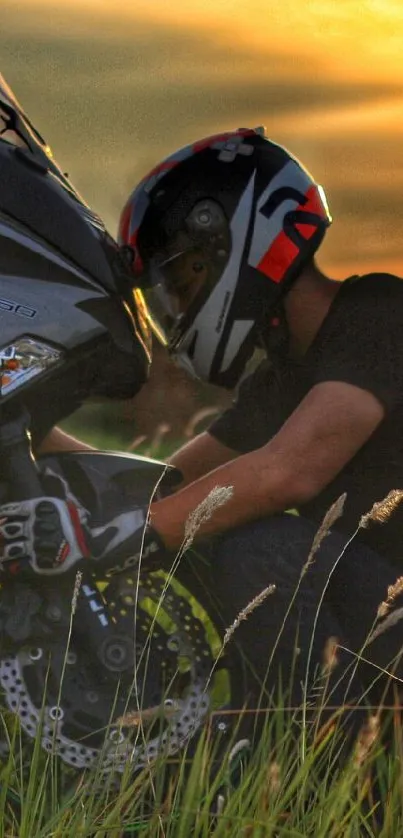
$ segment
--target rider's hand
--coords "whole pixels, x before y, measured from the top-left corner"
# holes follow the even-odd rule
[[[0,524],[1,546],[0,568],[3,574],[12,575],[31,570],[45,575],[67,571],[80,560],[89,556],[90,551],[85,511],[71,500],[63,500],[58,498],[44,497],[7,504],[0,507]]]
[[[161,565],[168,554],[157,534],[147,524],[147,508],[138,508],[115,517],[104,525],[92,526],[89,514],[69,490],[64,480],[57,478],[63,489],[63,498],[48,496],[0,506],[0,576],[19,574],[24,572],[51,575],[66,572],[82,561],[99,562],[105,575],[111,575],[129,567],[136,567],[143,559],[146,567]]]

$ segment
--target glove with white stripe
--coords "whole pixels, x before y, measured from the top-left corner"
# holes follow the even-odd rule
[[[99,562],[105,575],[109,576],[127,568],[136,567],[140,560],[144,560],[146,566],[161,566],[168,554],[160,538],[147,523],[147,508],[137,508],[130,512],[123,513],[101,526],[91,526],[89,513],[72,494],[64,480],[57,478],[62,486],[64,498],[48,496],[7,504],[0,507],[0,579],[21,574],[28,575],[33,573],[48,576],[65,573],[85,561],[85,566],[90,570],[92,562]]]

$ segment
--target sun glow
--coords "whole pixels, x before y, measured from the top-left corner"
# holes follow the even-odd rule
[[[358,76],[368,78],[403,78],[403,66],[401,60],[401,47],[403,40],[403,3],[399,0],[307,0],[303,3],[292,0],[228,0],[191,0],[185,3],[170,4],[163,0],[122,0],[118,7],[106,0],[21,0],[20,5],[30,10],[42,6],[52,10],[49,20],[50,27],[63,14],[67,28],[91,23],[94,32],[107,28],[111,35],[126,28],[129,35],[131,26],[140,21],[171,25],[178,29],[198,31],[218,37],[227,48],[237,49],[247,45],[258,50],[257,60],[265,52],[268,57],[279,50],[290,59],[289,73],[294,72],[293,55],[297,46],[299,53],[306,55],[307,62],[318,63],[317,67],[346,79],[353,69]]]
[[[73,182],[112,229],[129,190],[160,158],[199,137],[243,125],[266,124],[269,136],[294,151],[325,187],[335,222],[320,251],[331,272],[354,272],[354,265],[402,271],[401,198],[403,179],[403,64],[400,57],[403,40],[403,0],[220,0],[121,0],[28,0],[1,0],[2,20],[0,31],[1,69],[33,119],[51,143],[57,157],[72,174]]]

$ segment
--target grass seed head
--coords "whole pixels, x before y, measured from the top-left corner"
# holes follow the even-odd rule
[[[331,506],[327,511],[319,528],[314,537],[311,549],[302,571],[302,576],[304,575],[312,564],[317,553],[324,539],[329,533],[335,522],[342,516],[347,493],[343,493]]]
[[[397,507],[403,500],[403,490],[395,489],[390,491],[386,497],[382,500],[374,503],[370,511],[362,516],[359,523],[359,528],[366,528],[371,523],[386,523],[391,516],[395,511]]]
[[[377,612],[377,617],[380,618],[386,616],[394,605],[396,600],[403,592],[403,576],[398,577],[393,585],[388,586],[387,591],[387,596],[385,600],[379,605]]]
[[[224,487],[216,486],[209,493],[201,502],[190,514],[187,519],[185,525],[183,550],[187,550],[191,545],[200,527],[211,518],[215,511],[229,501],[233,494],[233,486],[228,486]]]
[[[276,588],[276,584],[271,584],[254,597],[239,613],[230,627],[225,632],[223,641],[223,645],[225,647],[242,621],[246,620],[255,609],[263,603],[266,598],[275,592]]]
[[[337,666],[339,662],[338,647],[339,649],[339,641],[337,637],[332,636],[327,639],[324,649],[323,654],[323,668],[327,674],[328,673],[332,672]]]
[[[380,722],[378,714],[371,714],[366,723],[362,727],[357,739],[354,756],[354,764],[358,767],[362,766],[366,760],[376,741],[379,735]]]
[[[72,598],[71,607],[71,612],[74,617],[74,615],[76,610],[78,597],[81,586],[82,578],[82,571],[77,571],[75,578],[75,580]]]

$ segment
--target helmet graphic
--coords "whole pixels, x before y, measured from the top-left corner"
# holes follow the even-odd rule
[[[144,178],[131,195],[121,215],[118,242],[130,250],[136,285],[142,289],[150,318],[156,332],[180,364],[200,379],[226,387],[235,387],[263,331],[268,329],[276,307],[317,249],[331,220],[324,192],[298,160],[284,148],[268,140],[261,129],[243,129],[206,138],[182,149],[166,159]]]

